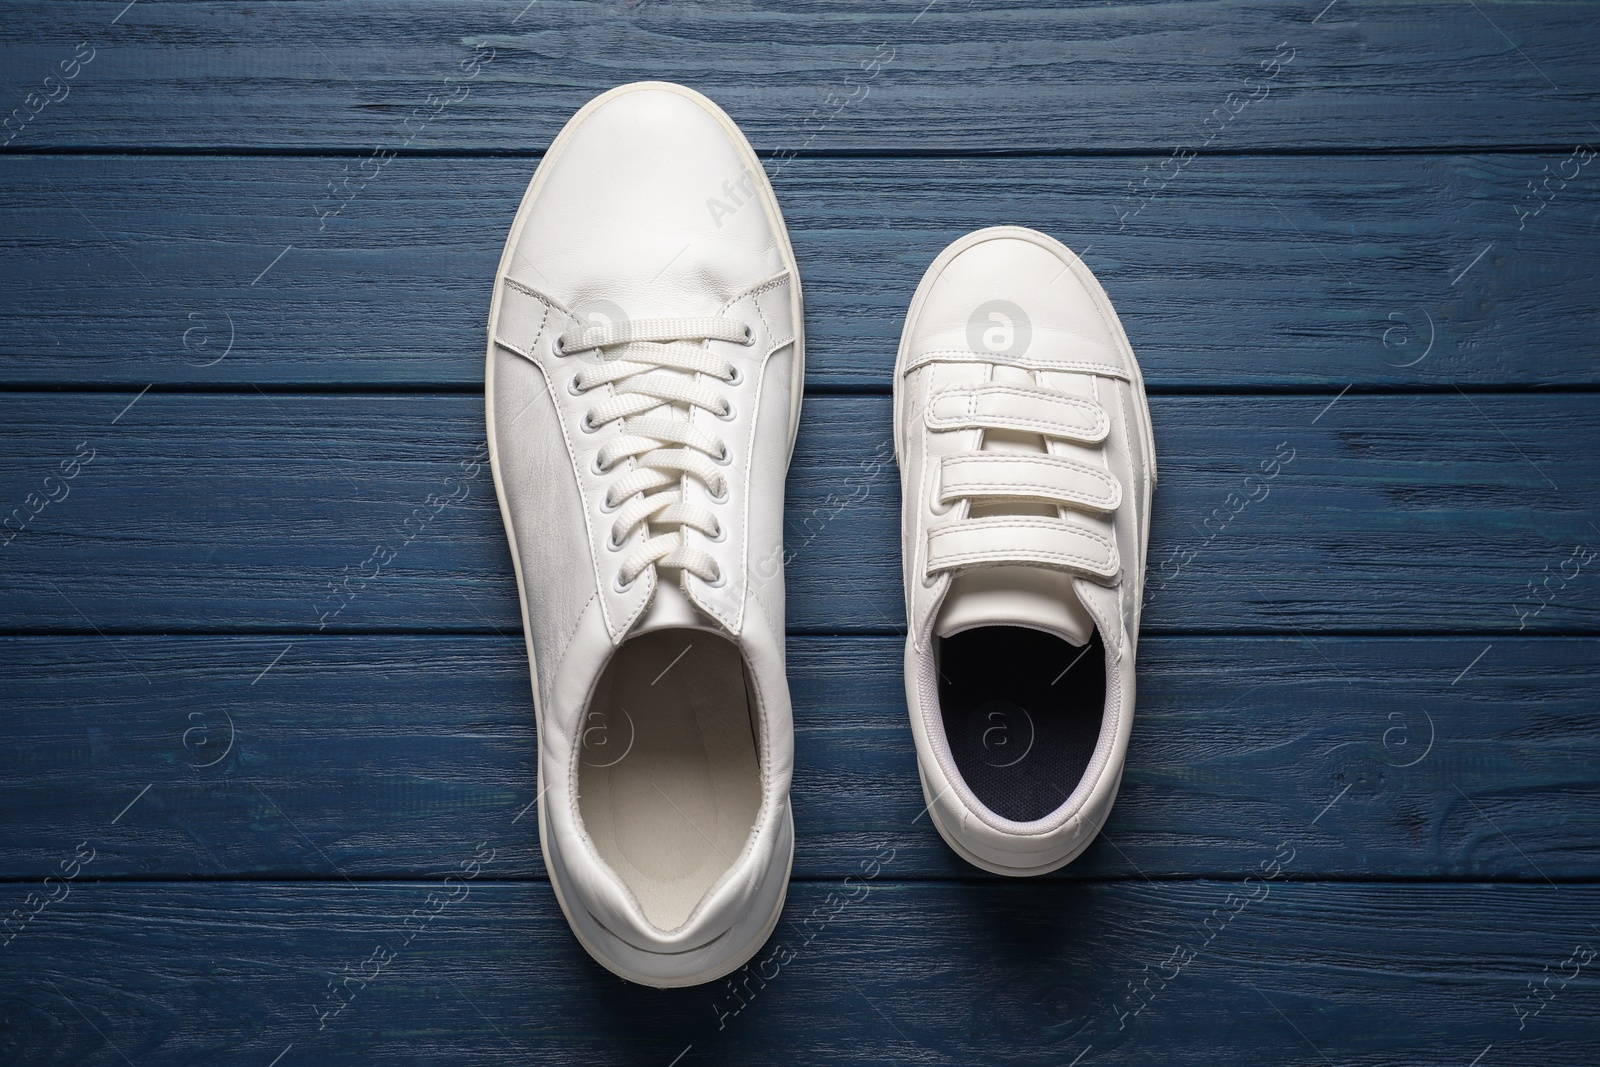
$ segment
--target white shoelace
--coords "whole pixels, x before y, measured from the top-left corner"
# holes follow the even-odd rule
[[[565,357],[595,351],[605,358],[580,370],[567,387],[576,395],[610,384],[609,395],[586,413],[581,429],[589,434],[614,421],[622,420],[622,433],[601,448],[595,461],[598,473],[613,472],[621,463],[629,468],[609,485],[602,507],[616,513],[608,546],[619,551],[640,525],[646,526],[647,539],[624,558],[618,580],[622,588],[631,585],[644,570],[657,566],[685,570],[716,586],[722,574],[714,556],[685,542],[683,530],[690,527],[714,540],[723,537],[722,525],[710,509],[684,499],[683,478],[692,475],[706,485],[714,504],[728,499],[728,484],[722,469],[730,459],[723,439],[692,425],[677,407],[700,408],[723,420],[732,420],[735,411],[726,396],[707,378],[736,386],[742,379],[738,367],[707,349],[706,339],[750,343],[751,333],[742,322],[721,316],[652,319],[571,329],[557,337],[556,353]]]

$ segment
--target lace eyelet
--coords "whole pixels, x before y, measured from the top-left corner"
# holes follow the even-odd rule
[[[708,588],[722,588],[726,583],[726,575],[719,566],[717,577],[714,581],[709,581],[705,582]]]
[[[565,357],[567,354],[564,348],[562,336],[557,335],[553,341],[551,347],[552,354],[558,357]]]
[[[592,472],[597,475],[603,475],[608,473],[608,469],[601,465],[599,453],[596,451],[591,468]]]
[[[721,543],[725,541],[727,536],[726,528],[719,522],[717,526],[717,532],[715,536],[707,536],[707,540],[713,543]]]
[[[579,386],[579,381],[578,376],[574,375],[569,381],[567,389],[570,395],[577,396],[581,396],[583,391]]]
[[[580,423],[580,429],[585,433],[596,433],[600,428],[592,422],[591,417],[592,413],[586,412]]]
[[[637,580],[638,574],[631,582],[623,583],[621,579],[621,575],[619,571],[614,581],[614,590],[619,593],[625,593],[629,592]]]
[[[710,457],[715,464],[726,466],[731,464],[731,452],[724,442],[720,455]]]
[[[745,334],[740,344],[746,347],[754,346],[755,340],[755,334],[752,328],[747,323],[745,326]]]
[[[607,549],[614,552],[623,550],[624,544],[620,543],[615,540],[615,536],[614,531],[607,536],[606,545]]]
[[[727,410],[725,414],[718,414],[714,416],[723,421],[733,421],[737,416],[737,411],[733,404],[727,403]]]
[[[708,486],[708,496],[710,501],[714,503],[721,504],[725,503],[729,500],[731,491],[725,481],[722,494],[720,495],[711,494]]]
[[[727,385],[736,386],[742,383],[744,379],[743,372],[739,366],[734,365],[732,369],[732,376],[727,379]]]
[[[603,514],[610,514],[615,512],[622,506],[620,503],[613,505],[609,503],[609,492],[601,495],[599,506],[599,511]]]

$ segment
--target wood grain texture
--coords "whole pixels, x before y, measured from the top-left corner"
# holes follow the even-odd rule
[[[1600,160],[1581,168],[1564,153],[1547,156],[1199,157],[1176,171],[1163,158],[798,160],[776,179],[806,289],[809,387],[887,390],[904,313],[924,269],[947,243],[979,226],[1021,222],[1057,235],[1082,253],[1114,298],[1152,389],[1242,389],[1600,384],[1594,278],[1600,271]],[[0,245],[0,382],[143,386],[147,383],[479,386],[489,292],[507,228],[535,163],[528,160],[395,159],[323,228],[317,213],[335,207],[324,186],[357,169],[350,158],[27,156],[0,159],[0,190],[11,207]],[[1535,198],[1527,186],[1547,171],[1579,173]]]
[[[325,637],[292,644],[264,638],[89,637],[0,639],[9,713],[0,724],[0,807],[8,816],[0,879],[42,879],[79,840],[94,840],[94,878],[360,878],[417,876],[447,863],[462,841],[496,827],[497,877],[544,877],[533,811],[536,746],[522,643],[491,637]],[[1140,646],[1138,711],[1119,798],[1102,838],[1054,879],[1241,877],[1286,839],[1298,849],[1294,878],[1592,879],[1600,870],[1600,735],[1593,720],[1593,694],[1600,683],[1600,647],[1594,639],[1439,639],[1149,638]],[[788,668],[796,721],[796,878],[841,879],[878,846],[895,849],[895,879],[989,877],[966,866],[945,846],[925,817],[905,708],[899,638],[791,638]]]
[[[1600,136],[1599,0],[1360,0],[1056,3],[898,0],[702,3],[355,0],[27,0],[4,7],[0,150],[0,568],[0,1064],[695,1064],[735,1063],[1472,1065],[1600,1063],[1600,614],[1599,306],[1600,164],[1579,159]],[[576,945],[545,881],[532,811],[536,749],[515,587],[480,443],[483,319],[503,235],[541,151],[575,109],[612,85],[657,76],[704,89],[738,120],[773,172],[806,283],[810,392],[788,488],[789,675],[796,713],[796,876],[775,937],[731,982],[661,993],[609,976]],[[925,818],[902,694],[897,479],[889,447],[889,369],[907,302],[924,268],[951,239],[995,222],[1051,231],[1082,253],[1114,298],[1151,383],[1160,457],[1134,737],[1112,821],[1078,862],[1044,880],[1002,881],[960,863]],[[52,103],[43,78],[92,50]],[[362,578],[378,543],[396,558]]]
[[[1592,1064],[1600,1031],[1600,987],[1594,975],[1596,886],[1350,885],[1310,883],[924,884],[890,882],[896,857],[884,849],[877,879],[794,885],[774,939],[738,982],[665,992],[627,985],[584,956],[543,884],[87,884],[44,912],[9,947],[3,989],[8,1060],[36,1064],[209,1062],[439,1064],[707,1064],[788,1061],[818,1064],[994,1062],[1049,1065],[1181,1063],[1242,1064],[1465,1065],[1493,1044],[1492,1063]],[[1544,1001],[1528,998],[1552,974]],[[459,845],[468,858],[481,837]]]
[[[0,394],[10,462],[0,476],[0,495],[28,524],[2,548],[0,631],[338,632],[410,629],[517,633],[520,618],[506,543],[485,463],[474,478],[463,475],[483,435],[481,399],[462,396],[278,396],[247,394]],[[1595,633],[1596,502],[1600,492],[1600,401],[1593,395],[1466,395],[1454,392],[1434,396],[1158,397],[1152,404],[1162,472],[1152,527],[1144,632]],[[898,482],[891,452],[889,398],[825,396],[807,402],[788,488],[788,622],[792,633],[888,632],[902,625]],[[58,470],[84,447],[96,456],[65,484]],[[386,566],[371,566],[378,544],[396,554]]]
[[[1209,115],[1245,94],[1267,92],[1229,122],[1215,144],[1229,149],[1524,144],[1566,145],[1589,138],[1600,89],[1591,55],[1595,3],[1460,4],[1383,2],[1299,3],[1267,7],[1244,0],[1158,4],[1137,2],[1057,8],[1043,0],[997,4],[898,2],[631,5],[542,2],[535,7],[497,0],[428,5],[394,1],[140,3],[126,13],[115,2],[36,3],[10,4],[3,67],[17,72],[16,102],[85,40],[97,50],[64,97],[22,128],[12,147],[177,148],[299,148],[396,146],[445,151],[538,149],[589,98],[620,83],[655,78],[686,82],[718,99],[761,149],[916,151],[1167,149],[1196,135]],[[1293,59],[1270,83],[1256,81],[1280,46]]]

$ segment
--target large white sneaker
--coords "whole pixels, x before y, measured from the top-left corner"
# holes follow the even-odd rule
[[[496,276],[489,326],[486,396],[490,456],[519,585],[538,727],[540,837],[554,892],[578,940],[600,963],[628,980],[660,987],[708,982],[741,966],[767,940],[782,907],[794,849],[788,793],[794,740],[785,666],[781,533],[784,484],[802,396],[803,350],[800,279],[779,210],[756,156],[728,116],[700,94],[662,82],[616,88],[586,105],[551,144],[523,199]]]
[[[898,353],[894,383],[896,441],[903,493],[903,557],[908,629],[905,663],[907,697],[923,788],[933,822],[952,849],[978,867],[1008,876],[1046,874],[1075,858],[1100,832],[1117,793],[1134,709],[1135,657],[1156,459],[1141,373],[1104,290],[1073,252],[1047,235],[1014,226],[969,233],[946,249],[926,272],[911,304]]]

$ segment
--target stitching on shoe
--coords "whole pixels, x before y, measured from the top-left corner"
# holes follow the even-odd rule
[[[1123,651],[1123,634],[1125,630],[1125,621],[1124,583],[1119,580],[1117,584],[1117,632],[1111,636],[1119,661]],[[1118,564],[1118,577],[1120,578],[1125,569],[1122,563],[1119,545],[1117,541],[1114,521],[1110,526],[1112,549]],[[1123,437],[1127,439],[1127,417],[1124,391],[1118,387],[1117,392],[1119,411],[1123,421]],[[1100,382],[1096,380],[1091,384],[1098,402],[1100,395]],[[1109,453],[1102,449],[1101,458],[1107,463],[1109,472]],[[1139,518],[1135,510],[1135,521]]]
[[[1100,497],[1090,497],[1090,503],[1098,503],[1110,508],[1120,495],[1115,478],[1108,471],[1057,456],[1053,454],[1046,454],[1058,462],[1040,465],[1050,468],[1062,467],[1095,478],[1101,475],[1105,476],[1105,484],[1111,486],[1111,491]],[[1003,491],[1009,489],[1030,489],[1042,492],[1061,491],[1058,486],[1028,482],[989,482],[976,480],[964,483],[957,480],[955,484],[974,490]],[[1041,457],[1002,453],[982,453],[983,456],[993,455],[998,456],[1009,462],[1036,464]],[[982,465],[991,465],[997,461],[953,454],[944,458],[943,464],[956,464],[969,461]],[[942,482],[942,489],[948,490],[951,482],[947,479]],[[1070,497],[1075,503],[1090,494]]]
[[[762,595],[759,586],[747,584],[747,588],[751,596],[756,602],[771,631],[775,634],[782,632],[773,619],[770,609]]]
[[[1113,562],[1120,564],[1120,558],[1114,542],[1091,530],[1072,524],[1007,516],[1004,526],[1012,528],[1018,527],[1059,531],[1065,526],[1108,549],[1111,557],[1101,567]],[[930,559],[932,554],[932,542],[935,537],[946,537],[972,529],[970,521],[931,529],[928,534]],[[1080,556],[1073,553],[1044,549],[1037,554],[1048,558],[1087,563],[1098,563],[1093,557]],[[943,558],[955,563],[970,560],[980,560],[992,556],[994,550],[982,550],[947,555]]]
[[[539,300],[551,307],[558,308],[564,312],[569,312],[565,305],[537,289],[508,275],[502,280],[510,287],[526,295]]]
[[[767,292],[780,287],[790,282],[789,270],[785,269],[776,275],[757,283],[745,290],[736,294],[723,305],[721,310],[726,311],[745,299],[753,299]]]
[[[924,536],[916,538],[911,546],[912,564],[911,574],[907,576],[908,602],[908,632],[922,648],[920,635],[924,620],[932,615],[934,603],[933,582],[928,581],[935,576],[928,571],[928,539]],[[916,528],[926,528],[932,505],[932,464],[925,452],[921,460],[920,483],[914,506],[917,510]]]
[[[1046,396],[1035,390],[1023,390],[1001,385],[986,384],[978,388],[962,387],[948,389],[934,395],[928,405],[925,420],[930,429],[961,429],[963,425],[936,414],[938,402],[948,396],[963,397],[967,400],[967,419],[976,418],[980,395],[995,394],[1042,402],[1049,405],[1058,405],[1076,413],[1089,415],[1092,425],[1088,430],[1097,435],[1096,440],[1103,440],[1109,430],[1109,417],[1098,403],[1068,396]],[[1002,415],[994,415],[995,420],[1005,419],[1015,425],[1024,425],[1030,427],[1062,427],[1064,423]]]
[[[597,589],[582,605],[555,658],[558,664],[564,657],[567,649],[575,636],[577,630],[581,624],[583,617],[588,608],[600,595]]]
[[[1104,574],[1104,569],[1108,563],[1118,562],[1114,559],[1103,561],[1090,557],[1078,556],[1074,554],[1048,550],[1040,550],[1035,558],[1068,563],[1080,563],[1093,568],[1093,573],[1098,576]],[[977,562],[994,558],[990,552],[970,552],[944,555],[942,559],[953,566],[964,563]],[[1007,557],[1005,562],[1012,562],[1011,557]]]
[[[600,607],[608,635],[614,633],[610,609],[607,601],[601,594],[604,584],[594,550],[594,529],[588,508],[588,494],[585,490],[581,467],[576,458],[576,451],[569,433],[566,419],[558,418],[554,421],[561,434],[570,465],[575,475],[576,487],[584,504],[584,520],[591,560],[591,574],[595,582],[596,596],[600,597]],[[546,383],[545,395],[549,395],[558,415],[561,413],[560,402],[553,392],[554,383],[543,365],[535,363]],[[631,626],[650,599],[646,599],[627,621],[625,629]]]
[[[985,362],[1020,367],[1034,370],[1093,373],[1124,380],[1131,380],[1131,371],[1111,363],[1080,360],[997,360],[992,353],[977,353],[967,349],[932,349],[908,357],[906,370],[902,373],[908,375],[931,362]],[[941,356],[962,357],[954,360],[937,359]]]
[[[527,350],[505,339],[497,328],[495,339],[495,343],[532,362],[537,362],[531,350],[536,349],[539,341],[547,325],[551,309],[549,304],[545,303],[541,300],[543,307],[541,319]]]
[[[760,283],[756,287],[724,306],[724,312],[746,299],[750,300],[758,315],[765,330],[773,341],[766,354],[767,358],[781,348],[794,342],[796,336],[791,332],[787,338],[778,339],[775,331],[761,304],[759,297],[769,292],[780,288],[789,283],[788,274],[786,270],[782,276]]]
[[[1118,388],[1117,392],[1119,411],[1122,421],[1123,434],[1129,454],[1130,464],[1136,480],[1141,477],[1141,464],[1133,456],[1132,436],[1129,425],[1125,390]],[[1119,581],[1117,585],[1118,616],[1119,628],[1125,629],[1126,609],[1124,587],[1126,583]],[[1119,659],[1123,652],[1121,633],[1114,639]],[[1137,561],[1139,568],[1139,581],[1143,582],[1143,559]],[[1118,554],[1120,572],[1127,568],[1120,566],[1120,546],[1114,544],[1114,549]],[[1116,531],[1113,523],[1111,530],[1113,541],[1116,542]],[[1136,522],[1140,518],[1135,507],[1133,514]],[[1099,391],[1097,382],[1096,387],[1097,396]]]
[[[1064,495],[1069,502],[1083,503],[1087,506],[1102,505],[1109,507],[1112,498],[1109,494],[1103,497],[1087,497],[1087,495],[1067,495],[1059,486],[1021,482],[954,482],[962,491],[953,494],[958,497],[980,494],[992,494],[1003,493],[1008,490],[1030,490],[1044,494],[1049,494],[1052,500]],[[948,481],[943,486],[948,491],[952,483]]]
[[[750,298],[760,320],[764,331],[768,334],[769,338],[775,339],[775,333],[757,295],[753,294]],[[768,350],[764,359],[769,356],[779,348],[781,344],[773,344]]]

